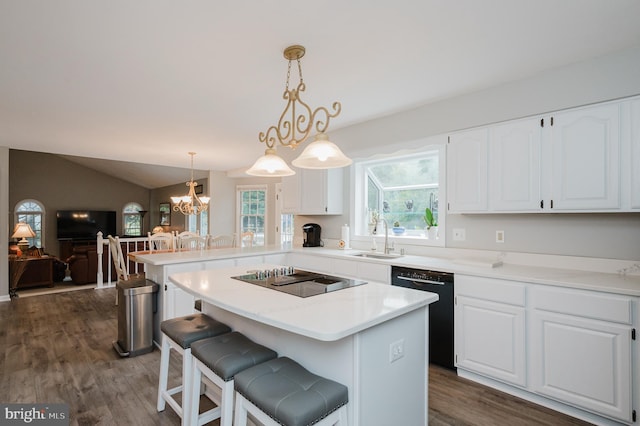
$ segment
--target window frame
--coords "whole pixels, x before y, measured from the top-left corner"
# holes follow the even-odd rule
[[[143,233],[142,226],[142,218],[139,212],[144,209],[139,203],[135,202],[127,202],[124,206],[122,210],[122,235],[133,236],[135,235],[127,233],[127,217],[132,216],[138,216],[139,220],[139,228],[140,230],[138,235],[143,236],[142,231]],[[133,208],[137,209],[137,212],[128,212],[127,209],[129,208]]]
[[[264,184],[257,185],[236,185],[236,232],[238,239],[244,230],[242,228],[242,216],[244,216],[242,210],[242,193],[250,191],[264,191],[264,203],[265,201],[263,220],[264,235],[263,237],[262,246],[266,246],[268,239],[268,231],[269,227],[267,226],[268,222],[269,202],[269,194],[268,185]],[[254,231],[256,236],[254,242],[254,246],[261,246],[255,242],[259,241],[257,238],[258,233]]]
[[[40,232],[40,243],[39,248],[45,248],[45,238],[46,210],[43,203],[35,199],[23,199],[14,205],[14,227],[19,221],[19,215],[40,215],[40,229],[34,229],[31,223],[27,222],[31,226],[33,231],[37,233]],[[19,211],[18,209],[26,203],[32,203],[37,205],[41,210],[29,210]],[[31,246],[35,246],[38,247],[37,241],[37,237],[33,237],[27,238]],[[8,235],[12,235],[12,231],[11,233]]]
[[[446,143],[437,143],[427,140],[422,140],[423,145],[412,149],[400,149],[383,154],[378,154],[355,159],[351,172],[351,181],[354,192],[351,202],[351,211],[350,222],[353,228],[351,239],[355,241],[366,242],[375,238],[377,244],[385,237],[384,228],[374,236],[369,235],[365,218],[367,214],[367,206],[365,185],[368,185],[366,169],[371,164],[384,162],[402,158],[411,158],[433,151],[437,152],[438,164],[438,201],[439,205],[438,226],[438,240],[428,239],[425,231],[424,235],[416,235],[412,232],[404,235],[396,235],[389,229],[388,235],[390,240],[405,245],[410,245],[444,247],[446,243]],[[388,223],[389,228],[393,228],[393,223]]]

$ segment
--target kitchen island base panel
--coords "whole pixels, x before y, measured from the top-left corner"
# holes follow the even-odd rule
[[[346,385],[349,389],[348,425],[386,426],[391,424],[426,425],[428,416],[427,400],[428,378],[428,305],[336,341],[321,341],[286,331],[233,313],[205,302],[203,304],[203,312],[229,325],[233,330],[241,332],[251,339],[278,352],[279,356],[286,356],[295,360],[313,373]],[[393,355],[399,346],[402,353]]]

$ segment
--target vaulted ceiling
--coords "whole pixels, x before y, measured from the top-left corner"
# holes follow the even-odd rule
[[[0,0],[0,146],[98,159],[189,168],[188,151],[196,151],[195,165],[197,169],[229,170],[248,166],[265,150],[257,135],[276,122],[284,106],[283,95],[287,66],[281,51],[290,44],[302,44],[308,50],[301,63],[307,88],[304,97],[312,107],[342,102],[342,114],[330,123],[333,129],[369,120],[440,100],[530,76],[543,71],[640,45],[639,0],[357,0],[353,1],[247,0],[115,0],[104,2],[77,0]]]

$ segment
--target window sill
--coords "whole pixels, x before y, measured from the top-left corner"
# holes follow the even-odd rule
[[[395,235],[392,233],[388,234],[389,241],[403,245],[426,246],[441,247],[445,247],[445,238],[429,239],[423,234],[419,235],[404,234],[402,235]],[[352,241],[363,242],[370,242],[374,237],[377,244],[384,243],[385,235],[383,234],[376,234],[375,236],[367,235],[356,235],[352,237]]]

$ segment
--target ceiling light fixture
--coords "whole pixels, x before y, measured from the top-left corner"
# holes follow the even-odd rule
[[[193,180],[193,158],[196,153],[194,152],[187,153],[191,156],[191,180],[185,184],[189,187],[188,195],[182,196],[173,196],[171,199],[174,205],[172,209],[185,215],[197,215],[207,210],[210,199],[210,197],[198,197],[195,191],[195,187],[199,184]]]
[[[305,47],[298,45],[288,46],[284,51],[284,56],[288,61],[286,85],[283,97],[288,103],[281,114],[277,125],[270,126],[267,131],[259,133],[259,140],[266,145],[265,155],[259,158],[247,172],[248,175],[270,177],[291,175],[296,174],[276,152],[276,141],[281,145],[294,149],[303,142],[307,140],[313,128],[318,132],[314,141],[306,147],[299,157],[292,161],[293,165],[300,168],[321,169],[344,167],[353,163],[334,143],[330,142],[326,133],[331,118],[337,117],[341,111],[341,104],[337,102],[332,103],[332,113],[325,107],[319,107],[313,110],[300,98],[300,93],[304,91],[306,87],[302,75],[302,69],[300,59],[305,55]],[[297,62],[299,78],[299,82],[295,89],[289,89],[292,60]]]

